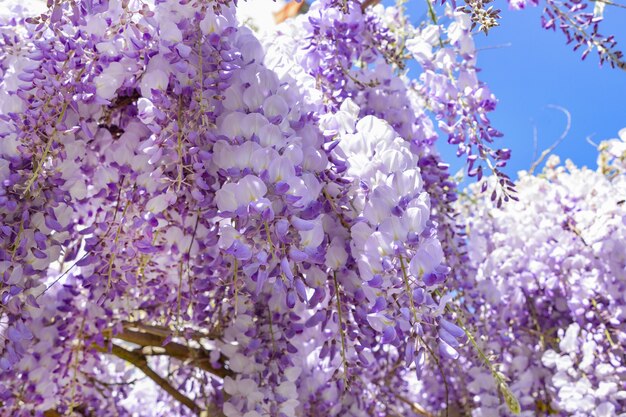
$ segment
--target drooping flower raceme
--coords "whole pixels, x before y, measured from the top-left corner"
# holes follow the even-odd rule
[[[595,51],[599,58],[600,65],[607,63],[610,67],[622,70],[626,69],[623,50],[617,45],[624,40],[619,37],[620,33],[610,34],[603,33],[605,15],[612,12],[619,13],[623,5],[612,2],[592,1],[579,0],[571,2],[559,0],[508,0],[509,9],[518,10],[539,6],[543,7],[543,13],[541,17],[541,24],[544,29],[555,32],[560,31],[565,38],[567,44],[572,46],[573,50],[581,52],[581,59],[585,60],[590,53]],[[473,25],[486,33],[499,25],[500,9],[496,9],[492,0],[464,0],[464,4],[456,9],[468,15]],[[456,5],[456,1],[449,4]]]
[[[424,363],[456,357],[465,332],[444,317],[450,296],[442,292],[458,239],[454,234],[454,187],[434,146],[436,137],[430,117],[443,115],[445,97],[440,95],[433,115],[423,103],[433,98],[442,77],[415,84],[400,72],[404,56],[400,36],[416,37],[414,28],[392,28],[388,21],[398,10],[362,9],[358,2],[323,1],[312,5],[309,12],[262,39],[237,21],[235,6],[226,1],[159,1],[152,5],[131,0],[119,2],[53,2],[45,13],[2,19],[1,55],[0,198],[1,227],[0,396],[3,416],[60,415],[95,415],[103,410],[119,416],[189,415],[263,416],[417,414],[420,407],[408,400],[410,387],[404,376],[421,372]],[[467,106],[459,104],[464,90],[455,88],[451,100],[459,105],[445,117],[473,120],[493,108],[493,97],[477,95],[475,82]],[[463,65],[474,52],[456,58],[460,44],[469,41],[469,30],[460,28],[449,55]]]
[[[626,234],[626,209],[623,204],[626,193],[626,177],[616,162],[617,169],[578,169],[570,161],[560,167],[558,158],[553,156],[548,160],[545,170],[537,176],[521,173],[516,185],[519,201],[505,205],[504,209],[496,209],[476,192],[463,202],[468,225],[470,265],[466,281],[455,288],[463,308],[457,311],[475,335],[484,355],[490,356],[497,372],[510,381],[510,388],[521,404],[521,415],[598,416],[622,416],[626,411],[626,390],[623,383],[626,372],[624,349],[626,345],[626,329],[624,325],[626,310],[626,255],[623,244]],[[468,352],[461,355],[463,359],[449,365],[460,370],[447,380],[454,398],[450,401],[474,416],[495,416],[510,415],[499,399],[500,394],[492,375],[484,365],[486,358]],[[619,158],[620,140],[616,139],[602,144],[600,160],[609,160],[606,149],[613,158]],[[426,385],[424,394],[427,398],[432,390]]]
[[[601,171],[606,175],[612,177],[626,172],[626,129],[619,130],[619,137],[601,142],[598,148],[599,152],[597,163]]]

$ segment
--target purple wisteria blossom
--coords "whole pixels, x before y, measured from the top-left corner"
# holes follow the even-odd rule
[[[621,203],[608,204],[623,184],[623,143],[617,140],[601,145],[602,172],[563,171],[551,165],[544,178],[526,177],[517,186],[549,195],[545,209],[554,216],[544,226],[539,215],[505,217],[525,207],[502,168],[511,154],[494,143],[501,135],[488,120],[498,101],[478,76],[471,17],[452,8],[415,27],[401,9],[351,0],[322,0],[311,4],[307,12],[261,35],[238,19],[237,2],[224,0],[54,0],[15,6],[0,14],[0,417],[89,417],[218,416],[233,417],[372,416],[496,415],[537,409],[610,416],[623,410],[621,344],[623,255],[618,244],[624,227]],[[447,164],[436,150],[439,130],[467,161],[467,171],[495,201],[472,207],[479,217],[459,215],[465,209]],[[408,59],[417,59],[422,71],[413,80],[405,68]],[[532,260],[524,247],[530,243],[547,250]],[[553,267],[566,257],[571,279]],[[508,318],[500,328],[489,321],[505,311]],[[481,182],[484,169],[496,175],[492,185]],[[552,235],[535,231],[534,227],[556,229]],[[584,192],[587,186],[597,190],[590,201]],[[525,309],[521,294],[532,301],[533,309]],[[527,277],[537,270],[539,288]],[[515,257],[496,248],[509,244]],[[490,219],[483,213],[502,206]],[[542,373],[533,380],[525,371]]]
[[[366,8],[357,2],[322,1],[263,39],[237,21],[235,4],[202,1],[106,2],[51,2],[36,14],[16,7],[15,16],[2,20],[0,133],[2,309],[0,313],[0,399],[3,416],[94,415],[104,410],[115,416],[192,415],[258,416],[353,415],[414,412],[420,406],[406,401],[411,388],[403,375],[419,373],[424,364],[458,357],[457,347],[465,334],[445,320],[448,296],[441,296],[453,249],[460,243],[453,214],[454,185],[434,147],[433,115],[416,92],[420,89],[403,74],[405,54],[399,40],[416,36],[413,27],[390,25],[398,9]]]
[[[626,209],[623,204],[626,193],[626,172],[620,164],[625,154],[622,140],[616,139],[601,144],[598,171],[576,167],[569,161],[562,167],[557,156],[550,157],[543,172],[535,176],[522,172],[516,184],[519,200],[498,210],[474,188],[474,193],[461,203],[467,217],[469,258],[467,279],[454,289],[461,305],[455,313],[477,337],[480,354],[472,354],[469,345],[458,361],[445,364],[458,370],[447,378],[453,404],[474,416],[502,416],[511,414],[501,402],[502,392],[485,362],[491,364],[496,373],[510,382],[510,389],[519,401],[522,415],[595,416],[622,416],[626,411],[626,356],[626,329],[624,325],[626,309],[626,254],[623,243],[626,233]],[[421,402],[431,401],[433,411],[442,406],[433,400],[440,391],[424,384]]]

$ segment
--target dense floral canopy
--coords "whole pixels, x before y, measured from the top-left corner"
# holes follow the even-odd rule
[[[557,156],[551,156],[542,174],[521,173],[516,185],[519,202],[510,203],[498,211],[484,194],[474,193],[463,201],[462,209],[467,220],[470,269],[466,280],[449,283],[456,291],[465,311],[463,315],[479,339],[480,349],[494,355],[502,373],[519,401],[524,415],[600,416],[605,417],[626,415],[626,354],[626,251],[623,243],[626,239],[626,174],[623,163],[626,159],[626,141],[615,139],[601,144],[598,171],[576,167],[569,161],[562,167]],[[456,369],[447,380],[459,403],[475,407],[474,415],[495,416],[509,415],[498,399],[497,387],[479,356],[473,355],[468,345],[458,361],[447,363],[446,368]],[[433,394],[426,392],[424,400]]]
[[[497,100],[478,76],[472,30],[477,16],[447,5],[441,17],[430,12],[427,22],[412,27],[402,8],[339,0],[315,1],[306,12],[262,36],[238,20],[236,4],[226,0],[111,1],[76,0],[12,6],[0,21],[0,416],[225,416],[229,417],[503,415],[508,413],[610,416],[626,410],[624,305],[626,254],[621,245],[626,234],[624,141],[603,143],[599,171],[557,168],[553,159],[541,176],[524,175],[516,185],[502,170],[511,153],[493,144],[501,135],[488,120]],[[440,135],[467,160],[467,174],[479,180],[471,194],[460,193],[435,147]],[[417,78],[408,77],[406,60],[415,58],[422,69]]]

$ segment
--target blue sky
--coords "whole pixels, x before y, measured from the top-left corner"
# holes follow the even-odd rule
[[[478,48],[492,48],[479,52],[478,65],[483,69],[479,77],[487,83],[499,100],[498,107],[491,117],[493,125],[506,135],[500,139],[500,147],[509,147],[514,153],[506,171],[511,175],[522,169],[528,169],[533,160],[533,127],[537,127],[539,153],[550,146],[560,135],[566,124],[566,115],[547,106],[555,105],[568,109],[573,119],[567,139],[553,152],[562,157],[572,159],[576,165],[596,168],[596,151],[585,139],[590,136],[595,143],[605,139],[617,137],[618,130],[626,126],[626,71],[612,69],[607,65],[600,67],[594,51],[585,61],[580,61],[580,52],[573,52],[571,47],[565,44],[565,37],[559,32],[547,31],[541,28],[540,19],[542,6],[521,11],[510,11],[506,2],[497,0],[495,7],[502,9],[501,26],[491,30],[488,36],[479,33],[475,38]],[[626,10],[606,7],[602,33],[613,34],[626,46]],[[410,0],[407,5],[411,19],[415,24],[424,17],[425,0]],[[462,167],[463,161],[455,159],[452,147],[443,142],[440,148],[447,161],[452,163],[453,172]]]

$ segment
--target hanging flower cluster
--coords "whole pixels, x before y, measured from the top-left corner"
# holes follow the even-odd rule
[[[599,145],[598,149],[599,153],[597,161],[598,166],[602,173],[606,175],[610,178],[622,174],[626,171],[626,129],[619,130],[619,138],[616,138],[604,141]]]
[[[602,32],[606,6],[615,8],[614,12],[620,12],[625,6],[617,2],[594,0],[589,1],[581,0],[570,1],[556,0],[546,0],[543,6],[543,13],[541,17],[541,24],[544,29],[556,32],[561,32],[565,38],[567,44],[572,46],[574,51],[581,51],[581,59],[585,60],[590,53],[596,51],[601,66],[606,62],[612,68],[626,70],[626,64],[623,51],[618,47],[618,40],[613,33],[608,35]],[[458,9],[468,14],[473,24],[486,33],[494,27],[499,26],[500,10],[491,6],[485,7],[494,0],[464,0],[464,5]],[[514,10],[520,10],[530,7],[535,7],[540,4],[540,0],[508,0],[509,7]]]
[[[0,216],[0,403],[3,416],[101,415],[102,409],[115,416],[193,415],[264,416],[419,414],[423,408],[409,400],[411,387],[403,376],[419,374],[425,364],[456,358],[466,332],[445,318],[450,295],[442,290],[461,243],[452,204],[456,199],[455,186],[434,147],[436,136],[432,120],[443,117],[455,144],[469,157],[471,172],[476,156],[502,164],[509,154],[482,147],[496,135],[484,115],[495,107],[495,99],[476,78],[475,53],[465,16],[448,10],[449,26],[428,27],[450,41],[433,48],[420,81],[411,81],[403,71],[406,45],[415,56],[423,34],[407,24],[399,9],[372,8],[353,1],[320,1],[264,39],[237,21],[234,3],[194,0],[144,2],[142,1],[52,1],[38,13],[19,7],[1,21],[0,54]],[[467,147],[461,144],[470,125],[478,128]]]
[[[594,49],[599,58],[600,64],[608,63],[610,67],[626,70],[626,64],[622,50],[618,48],[618,39],[613,35],[607,35],[600,32],[602,28],[600,24],[604,19],[604,10],[606,5],[614,6],[618,5],[614,3],[590,2],[565,2],[557,0],[547,0],[541,20],[543,28],[554,31],[559,30],[566,38],[567,44],[573,45],[573,50],[582,52],[581,57],[583,61]]]
[[[507,175],[502,170],[510,157],[510,149],[493,149],[490,144],[503,135],[491,126],[488,114],[496,108],[497,100],[486,85],[478,79],[477,74],[475,45],[471,36],[471,18],[461,11],[453,12],[449,7],[446,14],[453,19],[444,33],[439,25],[434,24],[425,26],[413,37],[407,40],[407,48],[424,70],[420,77],[420,82],[413,85],[416,94],[423,103],[422,106],[431,110],[436,116],[438,127],[447,137],[448,143],[457,146],[457,155],[467,157],[468,175],[481,180],[483,173],[483,167],[479,161],[485,161],[490,171],[499,179],[493,192],[498,205],[514,196],[513,184]]]
[[[136,1],[54,0],[12,7],[0,18],[0,416],[211,416],[244,417],[435,415],[497,416],[510,415],[614,416],[625,413],[626,280],[624,136],[601,144],[598,172],[550,161],[541,176],[523,175],[516,184],[502,171],[511,153],[491,146],[500,135],[488,120],[497,100],[477,75],[472,15],[447,8],[440,21],[429,6],[429,24],[411,27],[401,7],[372,6],[370,1],[322,0],[262,37],[238,21],[236,2],[213,0]],[[468,174],[479,181],[468,199],[459,202],[456,186],[435,147],[438,128],[467,160]],[[422,72],[413,80],[404,69],[407,58],[417,59]],[[483,162],[495,176],[483,181]]]
[[[497,379],[484,364],[493,362],[496,375],[510,381],[510,389],[519,401],[522,415],[595,416],[622,416],[626,410],[626,358],[624,354],[626,346],[626,254],[623,243],[626,236],[626,175],[619,163],[624,141],[615,139],[601,144],[600,167],[597,171],[576,168],[570,161],[560,167],[558,157],[551,156],[542,174],[534,176],[522,172],[516,185],[519,201],[508,204],[501,210],[494,209],[488,201],[475,191],[463,204],[468,226],[470,269],[467,280],[454,289],[462,307],[454,312],[476,336],[479,355],[466,351],[456,363],[445,364],[459,370],[448,378],[453,405],[473,416],[501,416],[510,414],[501,403]],[[426,385],[422,396],[437,399],[437,386]],[[602,162],[615,158],[611,169],[602,169]]]

